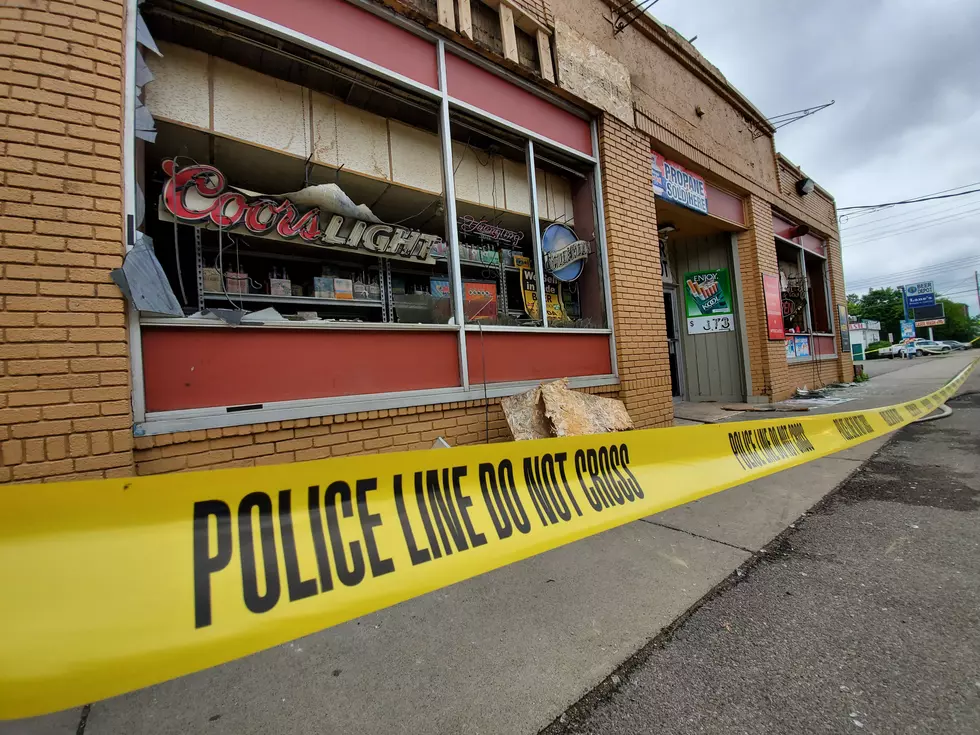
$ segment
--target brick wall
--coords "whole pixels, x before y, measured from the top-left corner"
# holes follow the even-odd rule
[[[746,328],[749,351],[753,396],[773,396],[777,399],[787,380],[787,365],[783,340],[769,341],[764,296],[762,286],[762,274],[779,275],[772,224],[772,210],[770,204],[758,197],[750,195],[746,201],[747,224],[751,228],[737,236],[740,267],[741,290],[746,318]]]
[[[798,194],[795,187],[797,181],[807,177],[802,171],[782,156],[777,155],[777,164],[779,187],[782,203],[806,214],[812,223],[816,224],[821,231],[825,232],[836,233],[838,229],[834,202],[826,197],[820,190],[816,190],[809,194],[804,196]]]
[[[659,251],[649,141],[646,136],[608,115],[604,115],[600,124],[599,145],[603,177],[603,191],[614,319],[621,386],[620,395],[636,425],[641,428],[670,425],[673,415]]]
[[[108,272],[122,261],[121,131],[123,6],[121,2],[8,0],[0,10],[0,238],[0,329],[0,446],[2,453],[0,481],[81,478],[131,474],[133,463],[127,345],[124,303]]]
[[[828,271],[830,275],[832,314],[837,334],[839,356],[837,362],[839,373],[838,381],[849,382],[853,380],[853,360],[850,352],[840,352],[838,305],[846,305],[846,294],[842,261],[842,252],[839,239],[833,238],[827,241],[828,263]]]
[[[552,14],[550,3],[546,0],[508,0],[508,4],[534,20],[541,25],[548,28],[553,28],[554,24],[554,18]]]
[[[780,400],[790,397],[799,388],[806,387],[811,389],[832,383],[841,381],[839,361],[835,360],[823,360],[807,363],[799,363],[788,366],[786,382],[778,397]]]

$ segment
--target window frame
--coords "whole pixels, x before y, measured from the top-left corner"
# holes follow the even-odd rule
[[[141,328],[159,326],[190,328],[203,326],[181,318],[165,319],[143,316],[130,304],[128,321],[134,436],[140,436],[342,414],[353,411],[376,410],[448,403],[511,395],[538,384],[537,380],[471,386],[467,364],[466,333],[481,330],[481,325],[465,324],[462,308],[462,281],[449,122],[451,111],[457,110],[521,136],[525,141],[529,175],[529,194],[534,220],[537,224],[538,198],[535,184],[534,147],[536,142],[558,150],[589,166],[592,172],[597,254],[600,262],[606,329],[550,327],[545,317],[541,326],[485,325],[485,331],[549,334],[604,334],[608,339],[611,371],[606,375],[568,376],[572,388],[619,384],[598,144],[597,121],[587,113],[455,43],[446,40],[407,19],[394,16],[372,4],[352,0],[352,4],[431,42],[438,71],[438,88],[435,89],[317,39],[299,34],[268,20],[247,14],[211,0],[189,0],[189,5],[307,47],[327,57],[438,102],[440,147],[447,223],[446,230],[455,325],[371,324],[298,325],[290,328],[319,329],[357,329],[365,331],[457,331],[460,386],[430,390],[306,399],[264,404],[256,410],[228,412],[226,407],[157,411],[146,411]],[[446,75],[446,57],[449,53],[464,59],[590,123],[591,156],[449,95]],[[127,0],[123,167],[126,253],[133,248],[135,236],[136,188],[135,106],[136,0]],[[543,292],[539,227],[533,230],[539,292]],[[240,325],[236,329],[288,328],[278,325]],[[223,328],[210,322],[209,328]]]
[[[787,358],[787,363],[791,365],[826,360],[836,360],[839,356],[839,351],[837,345],[834,315],[832,309],[832,302],[829,275],[828,258],[806,249],[801,244],[778,235],[774,235],[774,242],[795,248],[797,252],[797,261],[804,284],[804,295],[806,306],[803,314],[807,332],[785,337],[789,339],[798,336],[804,336],[808,338],[810,353],[809,357],[801,357]],[[812,321],[812,306],[809,296],[810,281],[806,267],[806,252],[821,261],[826,304],[828,313],[828,321],[831,331],[827,332],[814,332]],[[822,355],[815,354],[815,337],[834,337],[834,354]]]

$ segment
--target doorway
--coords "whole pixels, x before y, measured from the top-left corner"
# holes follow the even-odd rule
[[[680,398],[683,393],[681,382],[680,357],[680,348],[677,317],[677,290],[665,288],[664,293],[664,308],[667,328],[666,329],[672,397]]]

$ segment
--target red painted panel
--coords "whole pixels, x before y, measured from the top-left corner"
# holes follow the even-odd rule
[[[706,182],[707,205],[709,214],[744,225],[745,221],[744,209],[742,199],[723,190],[717,188]]]
[[[611,368],[608,336],[601,334],[544,334],[493,332],[478,333],[468,332],[466,336],[468,367],[471,386],[484,382],[484,346],[485,356],[486,382],[490,383],[610,374]]]
[[[796,228],[795,224],[784,219],[773,213],[773,229],[775,235],[788,239],[793,239],[792,235]]]
[[[460,100],[578,151],[591,155],[592,150],[590,126],[588,122],[505,80],[460,57],[446,54],[447,85],[450,95]]]
[[[785,333],[779,276],[772,274],[763,273],[762,276],[769,340],[781,340],[785,338]]]
[[[823,356],[835,354],[836,338],[832,336],[813,336],[814,350],[816,355],[823,355]]]
[[[156,328],[144,327],[142,341],[147,411],[156,411],[264,403],[279,401],[451,387],[460,385],[456,334],[452,332],[402,332],[301,329]]]
[[[825,258],[826,256],[826,246],[824,241],[810,234],[805,234],[800,240],[802,247],[806,250]]]
[[[435,45],[383,19],[342,0],[223,0],[224,4],[314,38],[428,86],[438,89],[438,75]]]

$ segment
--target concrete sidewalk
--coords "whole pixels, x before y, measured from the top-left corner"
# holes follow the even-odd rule
[[[980,731],[980,625],[980,549],[976,532],[980,511],[980,374],[975,373],[965,386],[972,394],[956,396],[949,403],[954,413],[940,421],[910,425],[897,432],[888,445],[773,545],[776,552],[757,559],[675,627],[626,663],[546,730],[547,735],[630,735],[637,733],[673,735],[734,735],[738,733],[932,733],[974,735]]]
[[[143,733],[239,735],[274,732],[287,734],[412,732],[417,733],[536,733],[582,696],[860,466],[882,442],[875,442],[703,499],[239,661],[93,705],[81,730],[81,709],[21,722],[0,724],[0,735],[42,735]],[[862,398],[880,405],[933,391],[970,361],[953,357],[927,360],[881,379],[882,395]],[[858,408],[856,400],[837,409]]]

